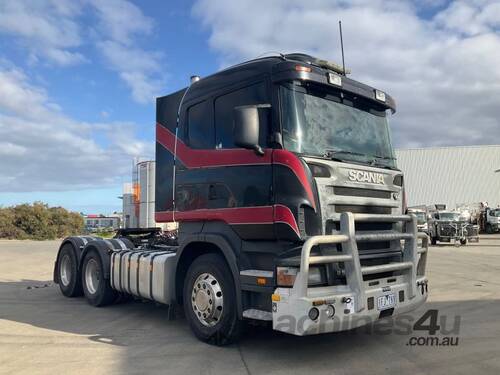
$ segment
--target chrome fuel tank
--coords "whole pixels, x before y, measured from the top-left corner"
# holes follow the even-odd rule
[[[173,281],[174,280],[175,252],[169,251],[126,250],[113,252],[111,259],[111,287],[118,291],[131,294],[135,296],[166,304],[170,304],[174,298]]]

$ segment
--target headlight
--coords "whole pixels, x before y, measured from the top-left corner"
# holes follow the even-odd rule
[[[295,281],[299,268],[297,267],[277,267],[277,284],[278,286],[287,287],[292,287]]]
[[[277,286],[282,287],[292,287],[294,284],[297,275],[299,271],[299,267],[277,267]],[[308,283],[309,286],[316,286],[323,285],[327,283],[326,270],[324,266],[313,266],[309,268]]]
[[[308,285],[311,286],[316,286],[326,284],[327,281],[325,268],[322,266],[318,266],[316,267],[310,267],[309,271],[308,280]]]

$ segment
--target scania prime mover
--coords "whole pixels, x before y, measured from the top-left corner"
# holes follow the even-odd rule
[[[66,238],[60,247],[55,265],[54,278],[64,295],[70,297],[84,294],[91,305],[101,306],[115,302],[119,296],[131,295],[171,306],[183,305],[184,314],[194,334],[201,340],[221,345],[236,339],[245,320],[271,321],[273,329],[297,335],[306,335],[351,329],[381,318],[411,311],[425,302],[428,293],[426,276],[427,236],[417,231],[417,217],[406,214],[403,173],[397,168],[391,143],[388,119],[395,110],[395,102],[388,94],[347,77],[341,66],[303,54],[290,54],[256,59],[234,66],[202,79],[194,77],[189,87],[156,100],[156,222],[178,222],[177,238],[166,238],[157,230],[126,230],[109,240],[83,236]]]

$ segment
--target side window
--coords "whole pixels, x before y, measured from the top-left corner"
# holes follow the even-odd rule
[[[233,141],[233,111],[235,107],[243,105],[264,104],[269,102],[265,83],[261,82],[230,92],[215,99],[215,129],[216,127],[215,142],[216,148],[236,148]],[[267,129],[260,129],[260,139],[262,144],[265,141],[267,133]]]
[[[210,101],[204,101],[191,106],[188,110],[187,117],[188,115],[187,128],[187,143],[191,148],[198,149],[214,149],[214,130],[212,121]]]

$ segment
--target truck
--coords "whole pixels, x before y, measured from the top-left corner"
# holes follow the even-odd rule
[[[500,208],[483,207],[478,214],[478,218],[477,222],[481,231],[490,234],[500,231]]]
[[[417,231],[417,216],[407,215],[403,173],[397,167],[391,140],[388,120],[395,111],[395,101],[389,94],[349,78],[345,69],[334,63],[304,54],[297,53],[263,57],[245,62],[203,78],[192,77],[189,87],[156,99],[156,140],[155,219],[157,223],[178,223],[176,235],[166,236],[155,228],[121,230],[113,239],[77,236],[66,238],[59,248],[54,269],[54,280],[66,297],[84,296],[91,305],[99,307],[113,303],[125,295],[169,305],[168,317],[175,317],[175,308],[180,306],[194,335],[204,342],[221,345],[236,341],[248,321],[270,325],[275,330],[301,336],[352,329],[383,318],[411,311],[425,303],[428,293],[428,281],[425,272],[428,246],[426,235]]]
[[[416,208],[409,208],[408,211],[409,214],[413,214],[416,216],[417,220],[417,228],[419,232],[422,232],[428,234],[428,215],[427,210]]]
[[[453,241],[456,246],[467,244],[468,241],[479,242],[479,226],[475,225],[464,219],[459,212],[451,211],[442,211],[435,211],[430,220],[428,229],[431,242],[434,246],[438,242],[451,242]]]

